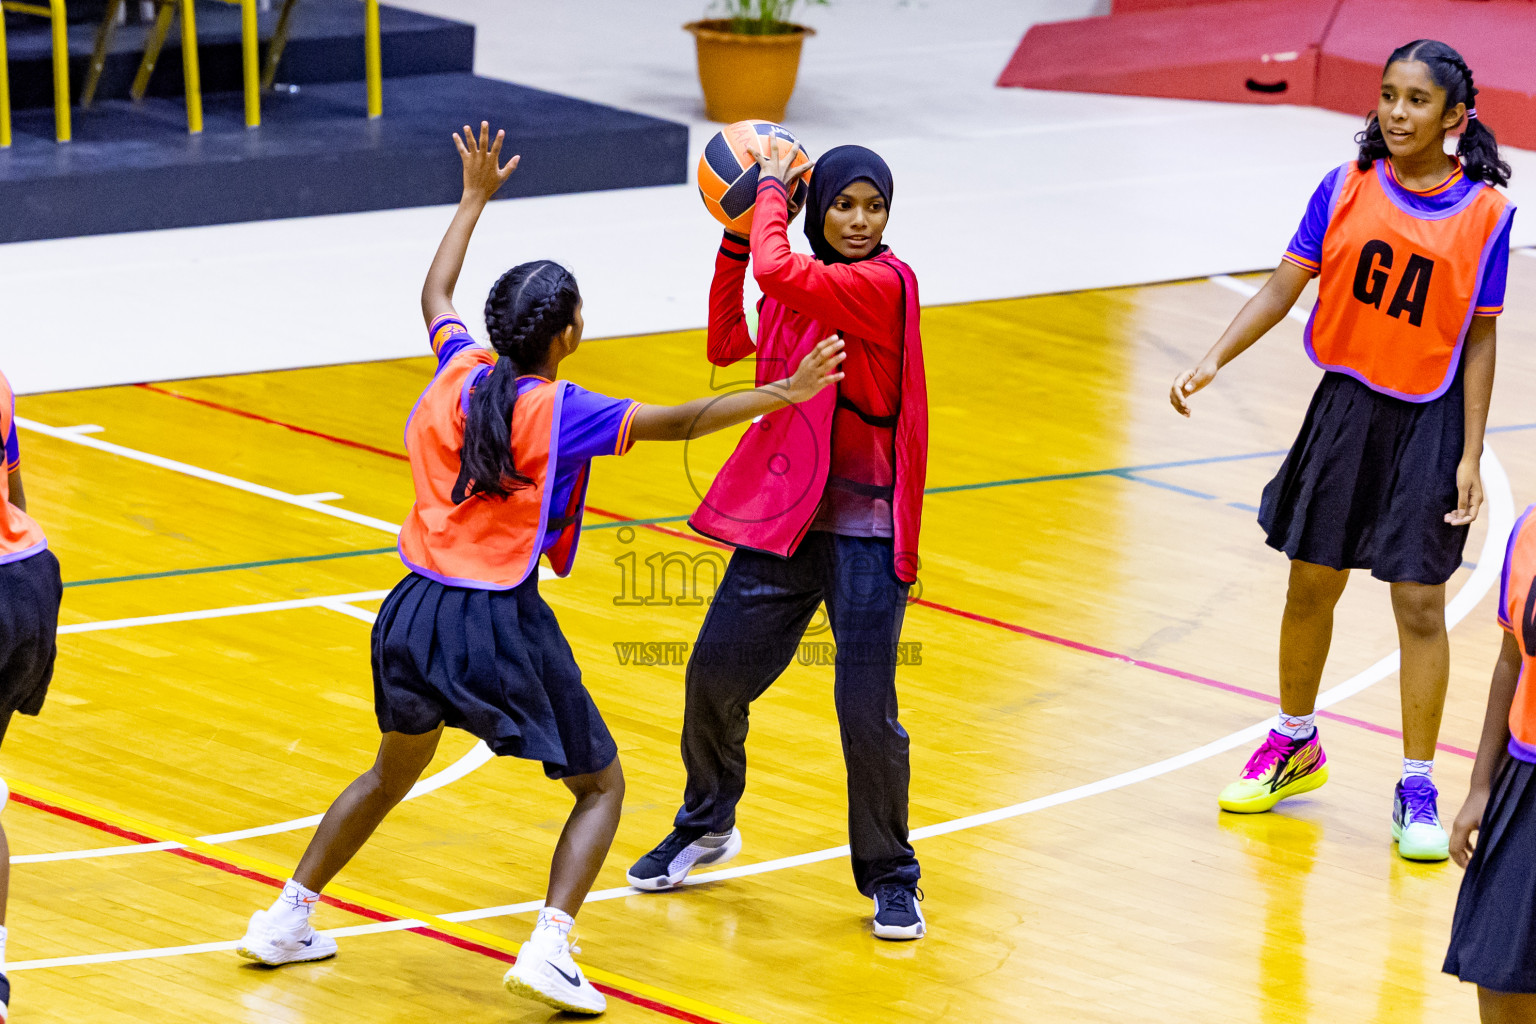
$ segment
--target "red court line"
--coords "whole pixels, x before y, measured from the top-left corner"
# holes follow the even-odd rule
[[[266,424],[277,426],[295,433],[316,438],[400,461],[409,461],[406,452],[381,448],[351,439],[300,426],[289,422],[269,417],[244,409],[197,397],[149,383],[138,383],[135,387]],[[677,538],[695,541],[723,549],[729,549],[728,545],[655,524],[645,524],[644,528]],[[604,510],[588,504],[585,510],[619,521],[630,521],[632,517]]]
[[[1132,657],[1085,643],[1057,636],[924,599],[913,599],[911,603],[1108,659],[1278,705],[1278,698],[1261,692]],[[149,384],[139,384],[138,387],[336,443],[400,460],[409,460],[405,453],[386,450],[267,417],[245,410],[198,398]],[[1322,709],[1318,716],[1392,737],[1403,738],[1400,731],[1364,720]],[[644,524],[643,528],[669,536],[725,550],[732,550],[731,546],[709,538],[655,524]],[[1475,759],[1475,752],[1444,743],[1437,743],[1437,750]],[[632,517],[586,505],[587,510],[617,521],[632,521]]]
[[[918,598],[911,603],[1003,629],[1039,640],[1173,677],[1278,705],[1278,698],[1255,690],[1166,666],[1095,646],[924,599]],[[1361,719],[1321,709],[1318,716],[1385,735],[1402,738],[1400,731]],[[1444,743],[1437,743],[1437,750],[1475,759],[1475,752]]]
[[[138,383],[135,387],[196,404],[259,422],[280,427],[295,433],[316,438],[401,461],[408,461],[408,456],[403,452],[381,448],[261,415],[247,410],[200,398],[148,383]]]
[[[156,844],[158,840],[104,821],[12,791],[10,800],[139,844]],[[718,1024],[712,1019],[607,985],[594,983],[595,988],[607,995],[691,1024]],[[164,851],[202,865],[218,869],[227,873],[282,889],[284,882],[271,877],[207,855],[183,848]],[[516,963],[516,956],[425,926],[405,930],[509,964]],[[377,922],[398,920],[378,911],[322,894],[320,898],[324,903]]]

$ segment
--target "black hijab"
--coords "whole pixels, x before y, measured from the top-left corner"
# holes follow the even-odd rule
[[[865,147],[846,145],[827,150],[816,163],[812,174],[806,212],[805,233],[817,258],[827,264],[857,262],[840,253],[824,236],[824,225],[827,210],[843,190],[856,181],[867,181],[880,193],[889,208],[892,200],[893,184],[890,169],[881,157]],[[878,255],[887,248],[882,244],[862,260]]]

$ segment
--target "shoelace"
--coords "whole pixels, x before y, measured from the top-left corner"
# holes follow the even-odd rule
[[[1262,777],[1276,762],[1289,754],[1289,742],[1278,738],[1274,732],[1269,732],[1265,741],[1250,758],[1244,770],[1244,778],[1253,779]]]
[[[1403,789],[1403,798],[1405,806],[1405,825],[1418,824],[1439,824],[1435,789],[1428,787],[1405,787]]]
[[[881,886],[878,891],[882,898],[883,908],[906,914],[913,913],[911,900],[915,897],[918,902],[923,901],[924,895],[921,889],[915,887],[911,890],[897,885]]]

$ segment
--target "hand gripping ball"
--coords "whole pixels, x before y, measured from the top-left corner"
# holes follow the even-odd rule
[[[750,232],[760,170],[749,146],[767,154],[769,146],[779,155],[794,150],[795,156],[791,166],[797,168],[810,162],[809,155],[790,131],[776,123],[760,120],[745,120],[728,125],[709,141],[698,164],[698,180],[701,196],[708,211],[729,230],[745,235]],[[790,208],[793,212],[803,206],[808,189],[806,176],[794,180],[790,193]]]

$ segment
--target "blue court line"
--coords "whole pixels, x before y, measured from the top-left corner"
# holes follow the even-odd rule
[[[1215,500],[1216,496],[1152,478],[1142,476],[1129,472],[1123,472],[1114,474],[1126,480],[1145,484],[1188,496],[1206,500]]]
[[[1288,449],[1183,460],[1095,470],[1070,472],[976,483],[926,488],[925,494],[930,495],[1017,485],[1083,479],[1104,476],[1114,476],[1183,467],[1240,461],[1286,455]]]

